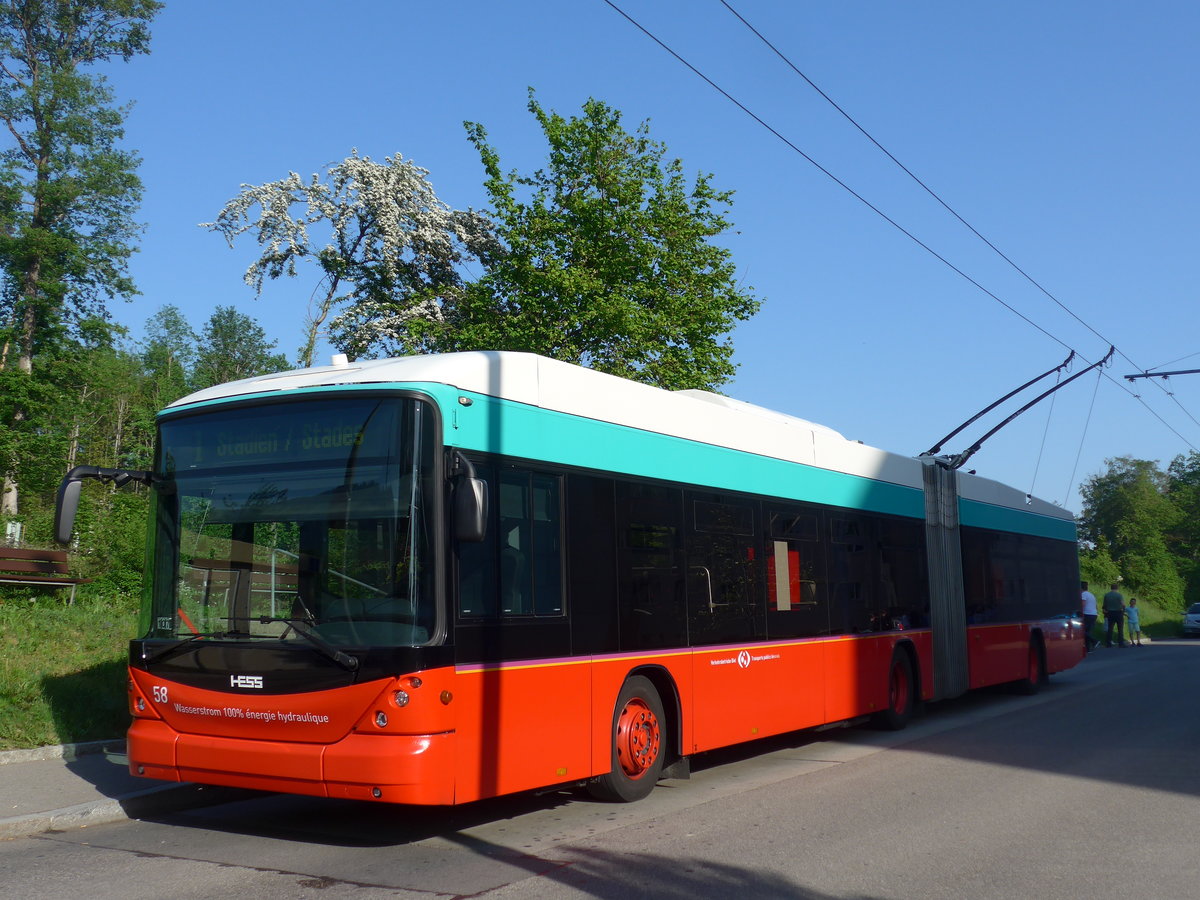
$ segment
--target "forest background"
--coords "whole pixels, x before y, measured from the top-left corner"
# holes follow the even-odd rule
[[[717,239],[730,228],[731,195],[706,174],[689,179],[644,124],[627,131],[617,110],[592,99],[572,118],[544,109],[531,90],[528,107],[547,140],[545,168],[522,175],[505,170],[483,127],[468,123],[467,136],[483,164],[488,210],[452,211],[434,197],[423,172],[398,156],[377,163],[354,155],[307,182],[294,175],[242,190],[208,225],[231,242],[257,240],[263,252],[246,276],[251,286],[292,273],[312,280],[315,301],[305,344],[290,361],[256,320],[228,305],[196,324],[174,305],[161,305],[134,343],[116,302],[138,293],[126,269],[140,237],[138,155],[125,147],[123,98],[115,97],[98,69],[149,51],[155,0],[14,0],[0,4],[0,120],[7,126],[0,156],[0,471],[0,539],[16,546],[50,548],[56,490],[64,474],[76,464],[141,470],[152,465],[155,414],[185,394],[210,385],[311,363],[316,334],[354,357],[483,348],[534,351],[666,387],[718,388],[733,375],[731,330],[760,307]],[[0,747],[111,736],[123,713],[122,645],[131,634],[142,583],[148,499],[142,486],[87,485],[70,556],[73,575],[87,579],[74,610],[53,590],[0,584]],[[1168,464],[1118,456],[1082,485],[1081,572],[1098,594],[1112,582],[1151,607],[1144,620],[1174,622],[1187,604],[1200,601],[1200,454],[1191,451]],[[78,684],[106,684],[76,703]]]

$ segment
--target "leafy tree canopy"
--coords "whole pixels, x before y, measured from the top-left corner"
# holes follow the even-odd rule
[[[484,349],[530,351],[668,388],[713,388],[729,380],[734,371],[730,330],[756,312],[760,303],[737,281],[729,250],[713,242],[731,227],[726,215],[733,193],[714,188],[711,175],[684,176],[683,164],[650,136],[647,122],[629,134],[622,125],[620,113],[600,101],[588,100],[580,117],[567,118],[543,109],[530,91],[529,107],[549,144],[547,165],[529,175],[504,171],[482,125],[464,123],[484,166],[492,219],[474,211],[454,211],[435,196],[425,171],[396,155],[379,164],[356,154],[305,181],[296,172],[279,181],[243,188],[207,227],[232,240],[249,231],[263,248],[244,276],[258,293],[267,279],[296,275],[300,260],[315,261],[321,276],[310,310],[301,364],[310,366],[317,337],[324,329],[332,342],[352,357]],[[473,262],[483,266],[483,274],[471,281],[466,273]]]
[[[141,195],[137,155],[120,147],[126,109],[115,106],[113,94],[102,75],[83,71],[85,67],[117,58],[126,60],[149,50],[149,23],[162,5],[154,0],[10,0],[0,3],[0,118],[10,142],[0,153],[0,260],[5,280],[3,298],[18,342],[20,368],[29,372],[39,333],[60,326],[65,316],[101,314],[107,296],[129,297],[137,292],[126,268],[139,227],[131,218]]]
[[[317,339],[331,316],[335,342],[357,357],[394,344],[405,353],[433,350],[432,337],[443,325],[442,307],[453,303],[462,286],[459,265],[469,258],[487,253],[492,244],[488,220],[474,212],[453,210],[436,197],[425,171],[397,154],[379,163],[353,152],[351,156],[306,181],[294,172],[280,180],[260,185],[243,185],[241,192],[227,203],[214,222],[201,224],[229,240],[252,232],[264,251],[245,272],[245,281],[260,294],[265,280],[297,275],[297,262],[311,259],[321,276],[308,312],[305,345],[299,350],[300,365],[311,366]]]
[[[137,155],[121,147],[126,109],[114,106],[114,97],[103,76],[85,71],[88,66],[149,52],[149,23],[162,5],[156,0],[0,0],[0,123],[9,140],[0,146],[0,371],[15,364],[19,373],[31,375],[36,353],[61,340],[84,319],[104,316],[107,297],[130,297],[137,292],[126,268],[140,227],[132,219],[141,195]],[[13,460],[0,453],[0,516],[18,513],[18,482]],[[4,423],[20,431],[31,412],[24,404],[13,404]],[[19,390],[31,400],[33,392]]]
[[[276,341],[268,341],[264,330],[256,321],[230,306],[218,306],[204,327],[194,367],[193,386],[199,388],[284,370],[290,368],[286,356],[274,352]]]
[[[667,159],[665,146],[651,139],[647,121],[630,133],[623,128],[620,112],[594,98],[584,104],[582,116],[567,118],[542,108],[531,91],[528,107],[543,131],[549,150],[546,166],[527,175],[504,170],[482,124],[466,122],[467,134],[481,156],[501,250],[481,279],[469,286],[460,304],[446,315],[453,327],[446,331],[441,349],[502,349],[530,351],[671,389],[716,387],[733,377],[731,328],[754,315],[760,303],[737,283],[730,251],[713,242],[731,226],[725,215],[733,193],[714,188],[711,175],[699,174],[689,182],[679,159]]]
[[[1108,470],[1087,479],[1080,489],[1085,503],[1080,518],[1081,537],[1107,553],[1116,564],[1124,581],[1140,596],[1148,598],[1168,609],[1180,609],[1185,601],[1185,578],[1180,559],[1172,550],[1172,536],[1180,521],[1180,509],[1171,498],[1171,478],[1153,461],[1119,457],[1107,461]]]

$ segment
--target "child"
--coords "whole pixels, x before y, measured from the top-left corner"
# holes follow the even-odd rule
[[[1137,599],[1132,597],[1126,610],[1126,614],[1128,621],[1130,643],[1134,646],[1141,646],[1140,614],[1137,605]]]

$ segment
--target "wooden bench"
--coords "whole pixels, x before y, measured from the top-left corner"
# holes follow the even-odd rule
[[[0,546],[0,583],[35,585],[55,588],[60,587],[71,587],[69,605],[74,603],[76,587],[81,584],[90,583],[92,579],[69,577],[67,553],[61,550],[22,549]]]

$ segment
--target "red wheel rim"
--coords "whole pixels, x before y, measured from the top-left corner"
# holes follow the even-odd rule
[[[902,714],[908,709],[910,685],[903,665],[898,662],[892,667],[890,682],[890,696],[891,708],[894,713]]]
[[[617,721],[615,743],[619,763],[624,774],[632,779],[640,778],[653,766],[659,754],[661,745],[660,724],[652,709],[641,698],[631,698],[622,709]]]

